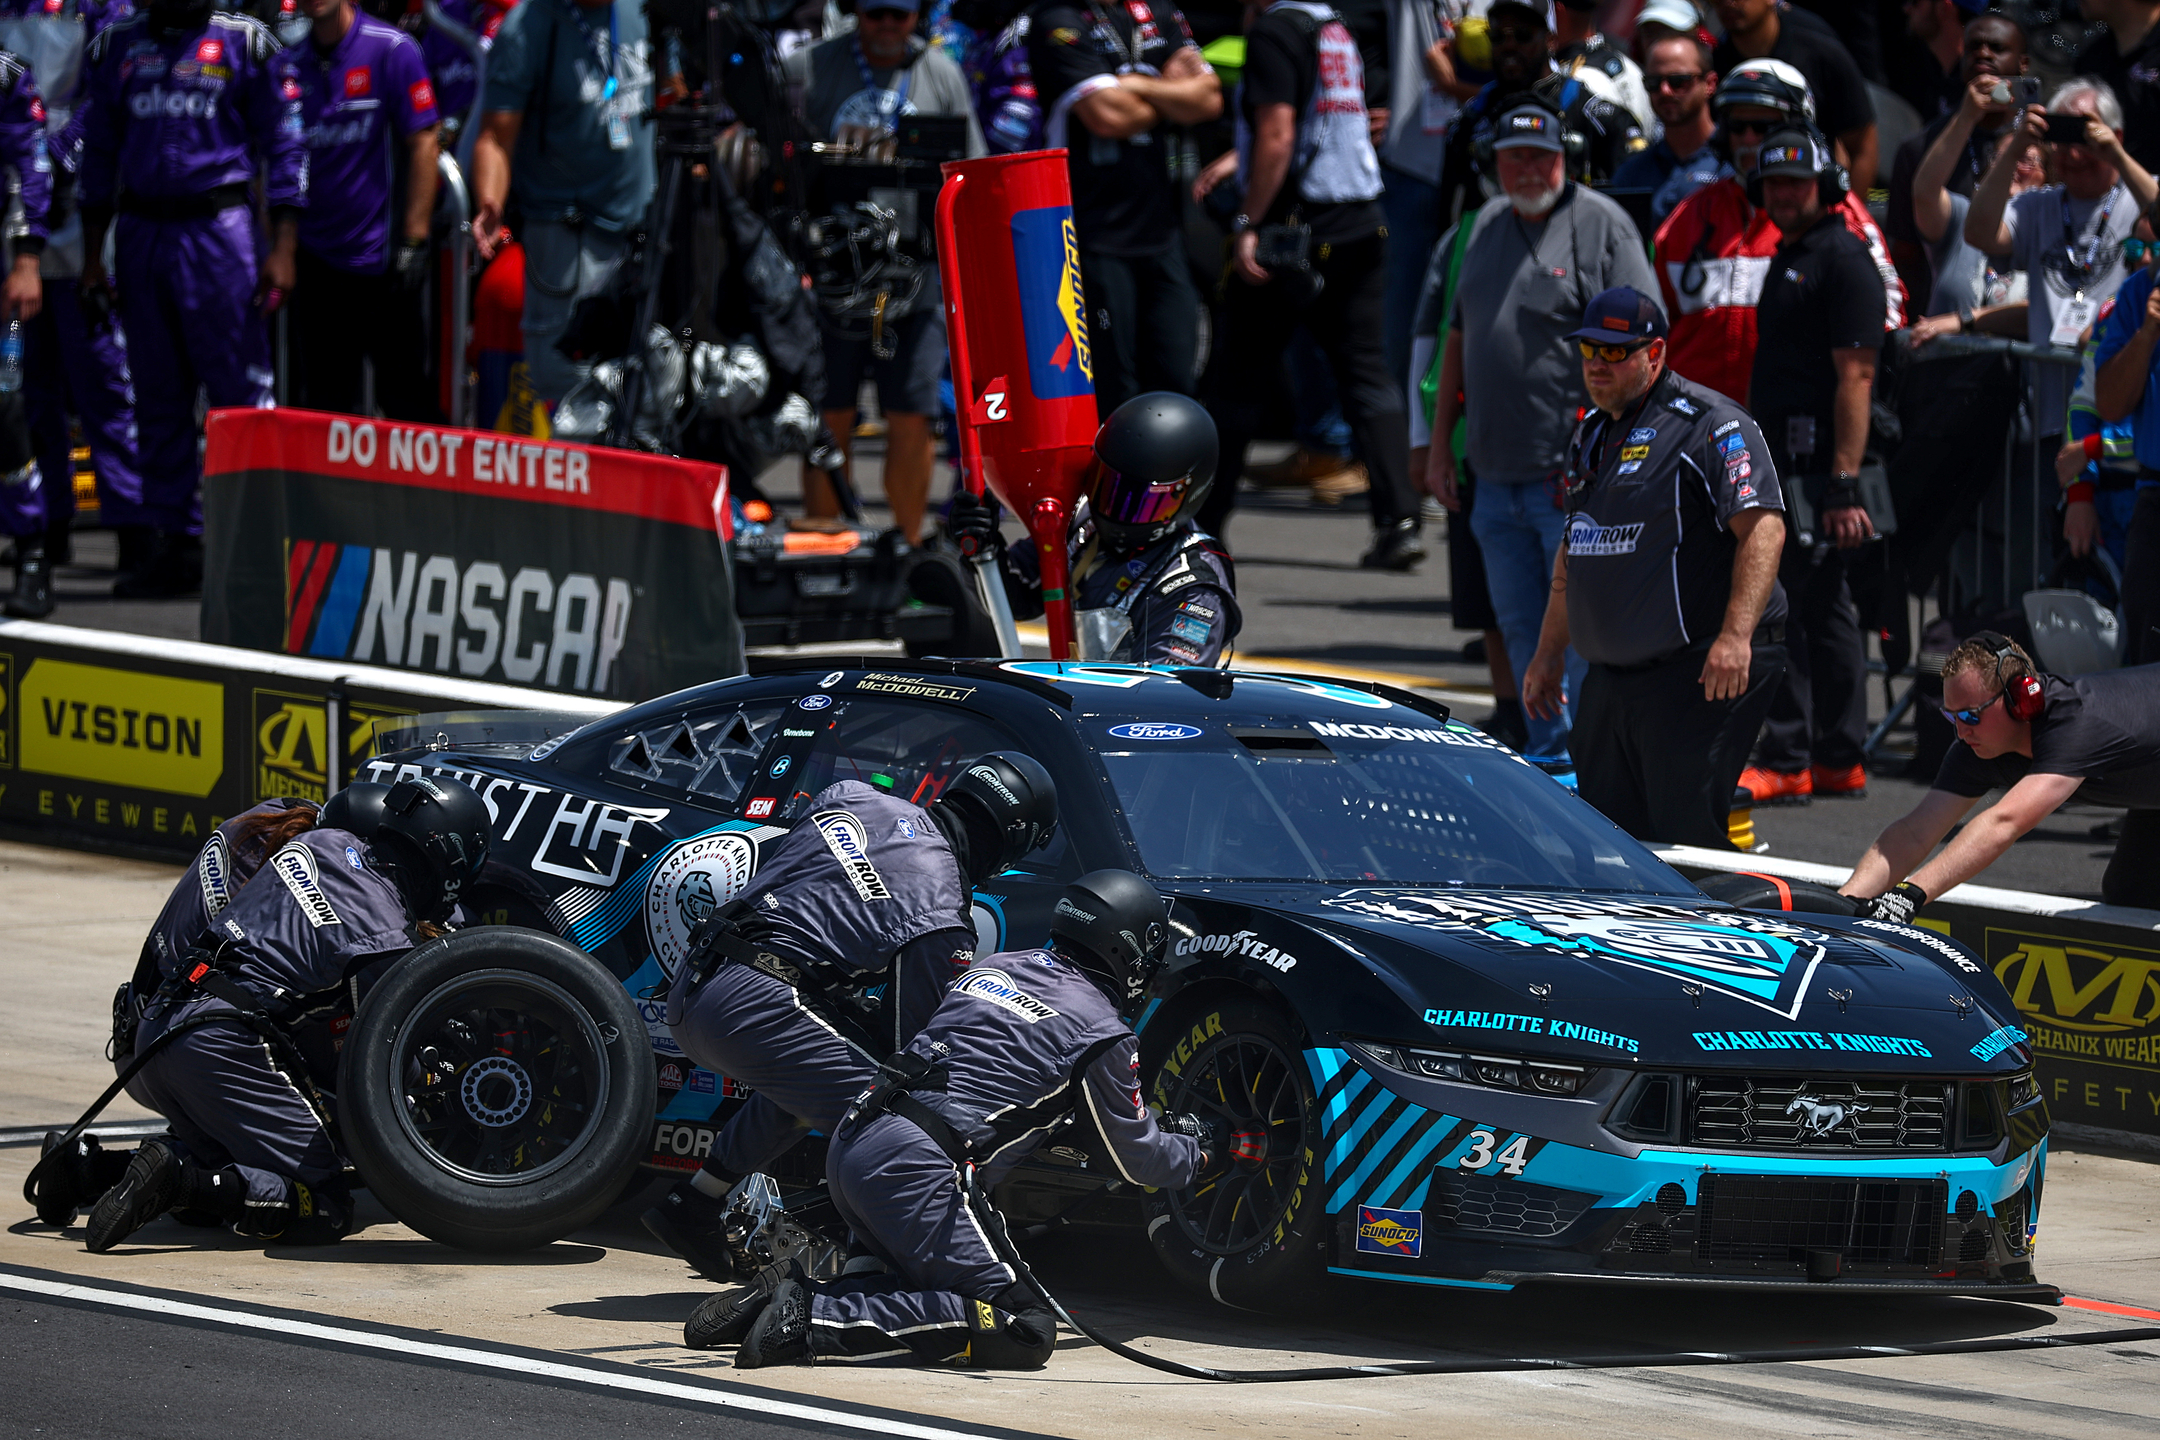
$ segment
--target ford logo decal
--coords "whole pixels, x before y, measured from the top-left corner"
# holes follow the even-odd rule
[[[1200,728],[1184,724],[1153,722],[1135,722],[1110,727],[1108,733],[1117,738],[1140,741],[1164,741],[1193,739],[1203,734]]]
[[[829,707],[833,702],[833,697],[824,693],[812,693],[804,696],[797,702],[799,708],[806,710],[819,710]]]

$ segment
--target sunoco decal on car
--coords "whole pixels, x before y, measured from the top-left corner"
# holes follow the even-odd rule
[[[221,831],[214,831],[198,858],[197,870],[208,917],[215,919],[230,901],[229,879],[231,874],[231,866],[229,845]]]
[[[867,853],[866,836],[862,823],[853,813],[843,810],[831,810],[812,816],[812,822],[839,863],[849,882],[864,902],[890,899],[890,893]]]
[[[1115,725],[1108,728],[1108,733],[1115,738],[1138,741],[1172,741],[1196,738],[1203,733],[1199,727],[1175,723],[1138,722]]]
[[[305,846],[296,842],[287,845],[272,856],[269,865],[292,894],[312,928],[343,923],[320,888],[313,853]]]
[[[1654,904],[1573,897],[1524,900],[1481,894],[1451,896],[1425,891],[1359,889],[1328,898],[1321,903],[1375,919],[1474,938],[1490,944],[1605,961],[1668,976],[1737,998],[1790,1019],[1798,1016],[1808,982],[1826,954],[1819,938],[1807,930],[1759,915],[1703,913]]]
[[[644,911],[653,954],[671,978],[687,955],[691,933],[701,921],[741,893],[756,868],[756,846],[739,831],[699,836],[670,847],[652,868],[646,887]]]
[[[1018,988],[1006,972],[992,969],[976,969],[964,973],[953,987],[954,993],[968,995],[1005,1008],[1031,1024],[1043,1019],[1054,1017],[1059,1013],[1046,1004]]]
[[[1359,1252],[1392,1255],[1402,1258],[1416,1258],[1421,1254],[1422,1212],[1361,1205],[1358,1209],[1356,1248]]]

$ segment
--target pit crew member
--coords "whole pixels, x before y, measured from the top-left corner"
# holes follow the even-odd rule
[[[1742,407],[1666,368],[1666,319],[1650,297],[1622,286],[1595,296],[1570,340],[1579,347],[1585,387],[1594,407],[1576,429],[1565,474],[1567,522],[1536,654],[1524,675],[1524,702],[1534,715],[1557,715],[1568,646],[1588,662],[1572,745],[1580,795],[1636,838],[1726,848],[1731,795],[1782,671],[1785,600],[1776,579],[1784,532],[1781,488],[1761,433]]]
[[[1210,488],[1218,454],[1217,430],[1205,407],[1172,392],[1152,392],[1120,405],[1098,429],[1084,507],[1072,524],[1070,553],[1082,652],[1088,659],[1203,666],[1223,664],[1242,623],[1230,554],[1192,520]],[[959,488],[947,524],[964,551],[996,546],[1008,599],[1016,618],[1031,619],[1044,613],[1039,566],[1032,548],[1006,549],[997,533],[995,508]]]
[[[146,1140],[122,1177],[91,1210],[86,1248],[103,1253],[169,1209],[184,1208],[279,1244],[333,1243],[350,1229],[353,1208],[340,1176],[347,1167],[324,1123],[321,1100],[288,1036],[311,1012],[344,1002],[350,978],[378,961],[401,954],[446,922],[485,863],[490,835],[488,811],[478,795],[456,781],[424,777],[397,782],[386,797],[382,823],[373,839],[322,826],[296,836],[264,862],[265,883],[249,885],[219,914],[215,947],[198,946],[147,1007],[137,1037],[138,1053],[162,1042],[139,1076],[155,1108],[171,1121],[172,1137]]]
[[[1743,178],[1753,172],[1763,141],[1771,131],[1813,124],[1815,102],[1800,71],[1781,61],[1759,59],[1743,62],[1721,78],[1711,103],[1720,123],[1717,140],[1734,172],[1699,189],[1678,204],[1657,231],[1654,247],[1660,290],[1671,328],[1668,363],[1680,376],[1745,403],[1756,345],[1756,305],[1782,235],[1765,211],[1750,200]],[[1856,237],[1863,241],[1884,282],[1886,332],[1903,326],[1905,292],[1880,231],[1865,207],[1865,197],[1848,192],[1832,207]]]
[[[1930,790],[1910,812],[1886,828],[1861,859],[1840,892],[1867,901],[1875,918],[1908,924],[1915,909],[1979,873],[2070,798],[2128,811],[2100,888],[2106,904],[2160,908],[2160,666],[2146,665],[2065,678],[2039,673],[2024,649],[1999,633],[1982,631],[1958,646],[1944,663],[1943,713],[1958,737],[1946,753]],[[1991,789],[2007,792],[1965,826],[1940,853],[1928,858],[1933,848]]]
[[[44,140],[45,113],[35,78],[23,56],[0,49],[0,166],[15,173],[23,210],[24,233],[11,236],[12,261],[0,299],[0,329],[10,320],[32,321],[43,305],[39,265],[47,237],[51,194],[51,167]],[[0,474],[0,530],[16,539],[16,588],[5,604],[6,615],[36,619],[52,613],[51,563],[46,554],[47,532],[54,512],[33,453],[9,457],[6,474]],[[9,421],[27,449],[30,435],[19,408],[11,402]]]
[[[1084,1109],[1102,1135],[1117,1173],[1129,1184],[1183,1188],[1214,1169],[1234,1144],[1257,1156],[1266,1139],[1184,1115],[1158,1123],[1140,1098],[1137,1044],[1127,1022],[1162,961],[1167,934],[1165,902],[1147,881],[1126,871],[1104,869],[1068,886],[1054,911],[1049,948],[990,956],[963,974],[910,1047],[887,1063],[842,1119],[826,1164],[833,1202],[857,1236],[891,1265],[892,1271],[811,1284],[798,1267],[769,1267],[751,1286],[706,1300],[685,1326],[685,1343],[696,1349],[741,1342],[734,1364],[744,1369],[831,1357],[855,1362],[895,1359],[935,1362],[964,1354],[978,1368],[1037,1370],[1047,1362],[1057,1333],[1054,1316],[986,1238],[1002,1222],[979,1212],[962,1186],[960,1166],[972,1166],[984,1193],[1074,1112]]]
[[[665,1022],[691,1061],[755,1092],[722,1128],[700,1170],[643,1215],[646,1228],[708,1278],[725,1281],[733,1271],[724,1233],[725,1197],[739,1180],[766,1167],[813,1129],[830,1135],[847,1105],[870,1084],[879,1061],[914,1035],[974,950],[970,889],[1045,844],[1056,826],[1056,789],[1046,769],[1024,753],[990,753],[962,767],[927,810],[855,780],[842,781],[819,792],[793,830],[774,844],[746,892],[701,925],[669,989]],[[857,992],[887,981],[882,1016],[871,1018]]]
[[[135,390],[144,511],[157,532],[141,572],[122,577],[114,592],[123,598],[169,598],[199,589],[201,566],[197,392],[206,389],[210,406],[270,406],[273,382],[265,317],[294,287],[298,216],[307,199],[307,161],[296,108],[276,59],[280,44],[270,29],[248,15],[212,9],[211,0],[154,0],[147,8],[101,32],[90,44],[80,180],[85,256],[80,288],[94,307],[107,295],[103,248],[115,211],[119,301]],[[259,243],[251,188],[260,169],[271,232],[267,246]]]

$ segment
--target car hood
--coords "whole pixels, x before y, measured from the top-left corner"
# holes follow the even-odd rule
[[[1318,940],[1365,976],[1311,1002],[1308,993],[1328,986],[1320,966],[1288,971],[1283,988],[1299,990],[1300,1009],[1343,1034],[1432,1046],[1714,1068],[1991,1074],[2031,1063],[2015,1010],[2000,984],[1959,947],[1923,932],[1847,919],[1740,911],[1711,900],[1584,893],[1242,885],[1211,891],[1217,902],[1234,898],[1257,936],[1292,937],[1298,954],[1313,957]]]

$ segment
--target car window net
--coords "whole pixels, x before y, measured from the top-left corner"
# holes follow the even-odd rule
[[[1547,776],[1482,741],[1323,739],[1302,725],[1291,724],[1207,726],[1199,736],[1170,743],[1139,743],[1100,752],[1147,870],[1158,877],[1588,889],[1650,893],[1689,893],[1688,882]]]

